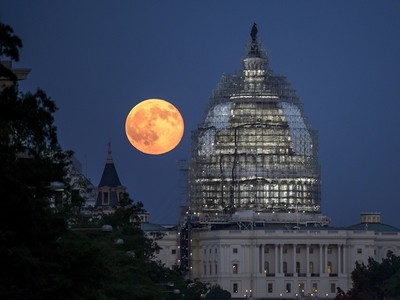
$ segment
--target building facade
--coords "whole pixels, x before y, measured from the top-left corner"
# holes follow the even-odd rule
[[[238,219],[236,224],[231,222],[225,229],[208,229],[200,228],[191,230],[190,257],[190,273],[193,278],[198,278],[203,281],[218,285],[231,292],[233,298],[245,298],[250,296],[254,299],[262,299],[297,298],[309,296],[313,297],[334,298],[338,287],[345,291],[352,287],[351,274],[356,262],[363,262],[367,264],[369,256],[378,261],[386,257],[389,250],[398,256],[400,252],[400,233],[398,229],[379,223],[362,223],[342,229],[327,227],[300,227],[300,229],[291,229],[284,226],[258,226],[256,219]]]
[[[223,77],[211,97],[203,120],[192,135],[192,151],[188,175],[189,202],[183,213],[179,236],[180,266],[187,271],[190,278],[218,285],[230,292],[233,298],[274,299],[311,297],[334,299],[338,288],[347,291],[351,286],[351,273],[357,261],[367,263],[370,256],[379,262],[389,251],[400,255],[400,230],[381,223],[379,213],[363,213],[360,223],[346,228],[334,228],[330,226],[330,219],[321,213],[320,171],[317,148],[317,132],[311,127],[304,114],[301,103],[285,77],[274,74],[268,66],[268,58],[257,39],[257,28],[254,23],[247,53],[243,61],[243,68],[240,72]]]
[[[243,71],[223,77],[210,99],[204,119],[192,135],[192,153],[188,171],[188,187],[189,201],[182,211],[182,219],[179,230],[156,227],[152,224],[141,224],[148,237],[157,236],[156,231],[164,233],[164,238],[155,240],[161,248],[156,258],[169,267],[178,266],[187,271],[188,276],[213,285],[217,284],[230,292],[234,299],[334,299],[338,288],[346,291],[352,287],[351,274],[357,262],[367,264],[370,257],[380,262],[390,252],[400,256],[400,229],[381,223],[380,213],[362,213],[360,223],[344,228],[330,227],[330,219],[321,212],[320,172],[317,147],[317,133],[311,127],[303,113],[302,104],[286,79],[273,73],[268,66],[268,58],[257,39],[257,28],[254,24],[251,33],[251,38],[246,56],[243,60]]]

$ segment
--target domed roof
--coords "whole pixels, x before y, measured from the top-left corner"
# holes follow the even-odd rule
[[[285,76],[277,75],[268,67],[268,55],[257,39],[257,28],[255,23],[251,31],[251,39],[246,56],[243,60],[243,69],[230,75],[224,75],[211,96],[203,120],[192,134],[192,152],[189,170],[189,188],[190,210],[207,216],[230,215],[238,211],[252,211],[262,213],[286,213],[301,212],[313,216],[320,213],[321,208],[320,183],[320,173],[317,145],[317,132],[312,128],[304,114],[302,104]]]

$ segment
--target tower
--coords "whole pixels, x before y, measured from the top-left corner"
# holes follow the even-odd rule
[[[232,75],[223,76],[209,101],[205,116],[199,127],[192,134],[192,151],[189,174],[189,196],[191,212],[202,216],[231,215],[246,211],[252,211],[265,220],[270,218],[270,214],[280,214],[287,217],[289,213],[297,213],[297,220],[306,223],[321,213],[320,172],[317,148],[317,132],[313,130],[304,114],[301,102],[285,77],[274,74],[268,65],[268,57],[257,38],[257,28],[255,23],[251,31],[251,38],[243,64],[243,70]]]
[[[95,209],[101,209],[106,212],[108,211],[112,212],[117,207],[122,196],[126,191],[126,187],[122,186],[118,175],[112,158],[111,143],[108,143],[108,154],[106,162],[99,185],[96,191],[97,195]]]

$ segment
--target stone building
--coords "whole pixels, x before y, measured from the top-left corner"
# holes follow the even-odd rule
[[[379,262],[389,251],[400,255],[400,230],[381,223],[380,213],[362,213],[360,223],[344,228],[330,227],[330,219],[321,212],[320,172],[317,142],[317,132],[312,128],[304,114],[301,102],[285,77],[276,74],[268,67],[268,56],[257,39],[257,28],[254,23],[251,33],[251,38],[241,71],[223,77],[211,97],[203,120],[192,135],[192,149],[188,179],[189,202],[184,211],[179,234],[180,266],[187,270],[191,278],[218,285],[231,292],[233,298],[270,299],[312,297],[334,298],[338,287],[345,291],[351,288],[351,273],[357,261],[366,263],[370,256]]]

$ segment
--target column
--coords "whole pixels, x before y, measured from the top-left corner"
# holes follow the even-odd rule
[[[324,245],[325,247],[324,256],[325,254],[324,261],[324,273],[327,273],[328,272],[327,267],[328,263],[327,261],[328,253],[327,249],[328,251],[328,245]]]
[[[323,245],[321,244],[319,244],[319,273],[321,276],[322,272],[323,268],[322,270],[323,261],[322,256],[322,251]]]
[[[341,249],[342,245],[339,244],[337,245],[338,249],[338,268],[337,273],[338,271],[338,276],[342,273],[341,264]]]
[[[275,276],[278,272],[279,274],[278,263],[278,246],[279,245],[275,244],[275,250],[274,254],[275,262],[274,270]]]
[[[280,265],[279,269],[280,273],[283,273],[283,248],[284,244],[280,244],[280,250],[279,265]]]
[[[295,244],[293,244],[293,276],[297,276],[296,273],[296,251],[297,245]]]
[[[310,260],[309,253],[310,246],[308,243],[306,246],[306,272],[308,278],[310,275],[309,276],[310,272],[309,273],[310,266],[309,268],[310,264]]]
[[[346,261],[347,257],[346,254],[346,245],[343,245],[343,273],[347,274],[347,270]]]

